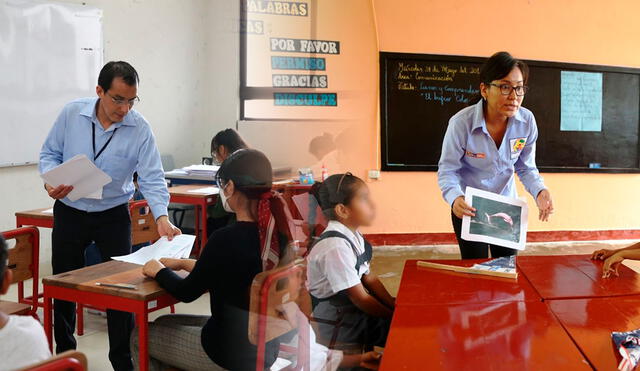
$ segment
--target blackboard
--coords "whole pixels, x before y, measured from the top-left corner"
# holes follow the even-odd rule
[[[524,99],[523,106],[531,110],[536,118],[539,132],[536,161],[540,170],[550,172],[640,172],[639,154],[640,100],[640,69],[617,67],[527,60],[530,70],[529,83],[530,89]],[[470,100],[479,92],[479,68],[486,59],[478,57],[380,52],[381,141],[382,171],[436,171],[443,139],[450,117],[470,104]],[[561,131],[561,75],[563,71],[594,72],[602,74],[602,131]]]

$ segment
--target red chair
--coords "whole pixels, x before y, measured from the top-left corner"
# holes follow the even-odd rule
[[[306,230],[309,230],[306,244],[307,248],[305,254],[306,257],[313,245],[326,228],[328,224],[328,220],[324,214],[315,197],[309,193],[302,193],[292,196],[292,202],[303,220]]]
[[[294,247],[297,249],[296,256],[290,256],[286,261],[287,263],[292,261],[297,257],[301,257],[307,254],[306,253],[309,239],[309,233],[304,221],[300,219],[295,219],[292,213],[289,205],[283,195],[277,192],[273,192],[274,199],[271,203],[271,212],[274,217],[276,226],[280,235],[286,237],[290,247]]]
[[[36,310],[37,312],[39,293],[39,230],[35,227],[23,227],[1,233],[7,242],[11,240],[15,240],[15,246],[9,249],[8,260],[8,267],[13,273],[12,283],[18,283],[18,302],[0,301],[0,307],[5,313],[14,314],[22,314],[31,315],[37,318]],[[32,279],[32,292],[31,296],[25,297],[24,282]]]
[[[305,287],[306,271],[303,259],[298,260],[286,266],[259,273],[253,280],[250,294],[249,341],[257,346],[256,371],[263,371],[266,347],[268,341],[297,329],[298,333],[297,347],[281,345],[280,350],[291,354],[296,354],[296,367],[290,367],[286,370],[310,370],[310,351],[309,336],[311,328],[303,308],[310,308],[309,297]],[[287,303],[295,303],[299,309],[295,321],[285,318],[281,307]]]
[[[131,217],[131,235],[132,245],[137,245],[145,243],[151,244],[157,241],[160,237],[154,217],[146,200],[141,200],[128,203]],[[84,332],[84,321],[83,310],[84,306],[80,305],[76,305],[77,327],[77,332],[79,336],[82,336]],[[175,313],[175,307],[171,304],[170,309],[171,313]],[[98,310],[104,310],[100,308],[91,308]]]
[[[25,369],[25,371],[84,371],[88,369],[86,356],[82,353],[75,351],[67,351],[51,358],[51,359],[42,362]]]

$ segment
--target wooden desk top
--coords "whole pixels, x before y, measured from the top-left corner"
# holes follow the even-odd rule
[[[142,266],[130,263],[118,261],[107,262],[43,278],[43,284],[53,286],[75,289],[81,291],[86,291],[144,301],[154,299],[167,293],[155,280],[145,277],[142,273]],[[96,282],[117,284],[118,283],[123,283],[136,285],[137,290],[115,288],[111,287],[97,286]]]
[[[591,260],[589,255],[557,255],[555,256],[522,256],[517,258],[518,271],[526,277],[543,299],[561,299],[624,296],[640,294],[640,275],[626,266],[620,265],[619,270],[620,276],[613,279],[602,279],[602,261]]]
[[[591,370],[588,364],[562,327],[543,302],[513,302],[455,305],[396,306],[395,312],[380,369],[386,371],[407,370]]]
[[[212,187],[212,184],[191,184],[189,185],[179,185],[168,188],[170,195],[175,196],[199,198],[205,198],[218,195],[216,193],[203,193],[189,192],[189,191],[203,188]]]
[[[517,279],[513,279],[467,274],[421,267],[416,266],[417,260],[408,260],[405,264],[399,290],[396,301],[397,305],[457,304],[486,303],[517,301],[541,301],[540,297],[525,277],[520,273]],[[437,263],[464,266],[469,266],[488,259],[479,260],[431,260]]]
[[[51,207],[47,207],[49,208],[43,208],[25,211],[16,212],[15,215],[17,217],[27,217],[45,219],[53,219],[53,213],[44,213],[43,211],[51,209]]]
[[[596,370],[617,370],[617,366],[621,359],[618,350],[614,348],[610,333],[614,331],[622,332],[640,329],[640,296],[633,297],[623,297],[563,300],[551,300],[547,302],[550,309],[554,313],[586,357]]]

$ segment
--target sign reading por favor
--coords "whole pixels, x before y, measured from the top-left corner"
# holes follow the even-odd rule
[[[289,74],[272,74],[272,81],[273,87],[281,87],[304,88],[328,88],[328,82],[327,75],[311,75]]]
[[[247,0],[244,4],[246,12],[263,14],[276,15],[297,16],[301,16],[305,17],[308,16],[308,4],[303,2],[292,2],[268,0]]]
[[[271,51],[282,52],[316,53],[321,54],[340,54],[340,41],[335,41],[304,39],[282,38],[270,38]]]
[[[337,106],[337,93],[274,93],[274,105],[279,106]]]

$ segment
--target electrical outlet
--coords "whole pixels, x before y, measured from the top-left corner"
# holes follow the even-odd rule
[[[380,170],[369,170],[368,173],[368,177],[371,179],[379,179],[381,174],[380,175]]]

